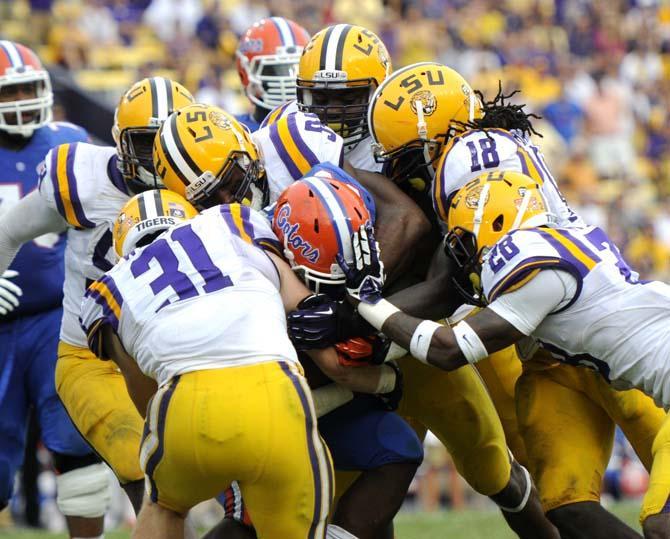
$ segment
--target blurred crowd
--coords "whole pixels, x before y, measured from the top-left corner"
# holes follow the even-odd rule
[[[305,0],[0,0],[0,34],[36,46],[45,61],[70,68],[81,85],[115,100],[131,82],[151,72],[175,77],[196,93],[196,97],[240,114],[246,107],[235,68],[236,40],[252,22],[269,15],[280,15],[297,21],[312,33],[329,24],[344,21],[369,27],[385,41],[396,67],[419,61],[439,61],[458,70],[489,99],[497,93],[499,80],[503,80],[503,92],[522,91],[513,97],[544,119],[535,121],[541,144],[564,194],[590,222],[604,226],[632,263],[647,278],[670,279],[670,122],[670,3],[649,0]]]

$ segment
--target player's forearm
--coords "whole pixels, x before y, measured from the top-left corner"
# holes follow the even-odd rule
[[[467,362],[451,328],[447,326],[440,326],[432,322],[411,316],[401,311],[397,311],[389,316],[383,315],[379,317],[379,307],[365,304],[359,304],[359,311],[361,315],[396,343],[406,349],[416,358],[426,363],[447,371],[453,370],[467,364]],[[388,302],[384,302],[390,308]]]
[[[22,199],[15,205],[0,215],[0,275],[8,268],[22,244],[50,232],[61,232],[66,229],[67,225],[60,215],[46,205],[39,192],[34,191]]]
[[[339,363],[334,347],[321,350],[311,350],[307,352],[324,374],[334,382],[353,392],[373,394],[378,393],[388,393],[394,389],[396,374],[392,368],[385,365],[377,366],[360,366],[354,367],[344,366]]]

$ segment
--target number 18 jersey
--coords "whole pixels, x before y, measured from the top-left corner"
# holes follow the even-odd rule
[[[280,279],[276,268],[262,248],[278,249],[278,242],[265,217],[244,206],[233,204],[214,207],[188,222],[170,229],[149,245],[134,251],[88,289],[82,307],[81,321],[92,350],[99,350],[99,328],[109,323],[119,336],[126,350],[137,362],[141,370],[162,385],[174,376],[192,371],[223,368],[280,360],[297,362],[296,353],[287,335],[285,311],[280,293]]]
[[[562,227],[584,226],[583,222],[569,207],[550,172],[538,147],[516,131],[511,132],[501,129],[480,129],[468,131],[451,139],[443,151],[438,163],[432,189],[434,209],[441,220],[446,223],[450,199],[459,189],[478,176],[487,172],[504,171],[516,171],[531,177],[540,185],[547,204],[558,225]]]

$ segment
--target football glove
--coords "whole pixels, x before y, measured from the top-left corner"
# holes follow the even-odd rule
[[[366,336],[377,331],[355,311],[354,307],[346,302],[333,302],[324,294],[316,294],[307,297],[300,302],[295,310],[287,314],[287,326],[289,336],[296,350],[302,351],[329,347],[353,337]]]
[[[0,315],[6,315],[14,310],[18,307],[20,302],[19,297],[22,296],[22,289],[18,286],[9,280],[9,279],[19,276],[18,272],[11,270],[6,270],[0,278]]]
[[[287,321],[288,335],[297,351],[319,348],[326,348],[333,345],[337,342],[337,302],[332,301],[326,294],[313,294],[303,299],[298,305],[296,309],[287,315]]]
[[[384,267],[379,255],[379,245],[375,240],[372,226],[368,224],[360,227],[352,236],[352,245],[354,256],[354,265],[350,267],[341,254],[337,253],[337,261],[345,275],[347,291],[350,296],[356,300],[374,304],[382,299],[382,290],[384,282]]]
[[[336,343],[335,347],[338,353],[338,360],[341,365],[350,367],[354,367],[366,365],[381,365],[384,361],[387,355],[391,342],[387,337],[374,335],[366,338],[359,337],[347,340],[347,341]]]

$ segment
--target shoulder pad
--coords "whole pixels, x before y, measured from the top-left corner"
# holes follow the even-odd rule
[[[224,224],[226,229],[230,234],[265,250],[268,250],[280,256],[283,256],[281,246],[276,236],[272,230],[271,225],[267,218],[262,213],[251,209],[250,207],[239,204],[224,204],[206,211],[205,214],[218,212]]]
[[[104,157],[105,166],[113,148],[105,148],[85,143],[69,143],[60,145],[50,150],[45,159],[44,175],[41,179],[39,191],[47,193],[47,198],[53,198],[53,204],[62,217],[72,226],[79,229],[90,228],[95,228],[96,224],[86,214],[88,205],[95,200],[101,187],[100,180],[106,173],[106,168],[102,171],[95,169],[100,157]]]

